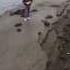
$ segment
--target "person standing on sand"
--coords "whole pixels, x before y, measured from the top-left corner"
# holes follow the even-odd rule
[[[30,19],[30,8],[33,0],[23,0],[23,3],[25,7],[24,12],[24,21],[26,21]]]

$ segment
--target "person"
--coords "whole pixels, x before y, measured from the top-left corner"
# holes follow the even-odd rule
[[[30,8],[33,1],[34,0],[23,0],[23,3],[25,7],[24,12],[24,21],[26,21],[30,19]]]

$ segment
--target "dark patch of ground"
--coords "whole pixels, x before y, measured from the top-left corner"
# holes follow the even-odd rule
[[[16,10],[15,12],[10,12],[10,14],[11,16],[16,15],[24,15],[24,9],[18,9],[20,10]]]
[[[24,17],[24,9],[19,9],[14,12],[10,12],[10,14],[11,16],[16,15],[21,15],[21,17]],[[38,12],[38,10],[36,9],[32,9],[31,12]]]
[[[22,30],[23,29],[19,28],[18,27],[17,32],[21,32]]]
[[[40,3],[40,4],[37,5],[41,7],[45,6],[45,4],[44,3]]]
[[[44,25],[48,27],[50,26],[50,23],[46,20],[41,20]]]
[[[50,7],[60,7],[60,5],[50,5]]]
[[[52,19],[54,17],[51,15],[49,15],[44,18],[46,19]]]
[[[41,35],[41,32],[38,32],[38,35]]]
[[[22,23],[17,23],[13,26],[17,27],[21,27],[22,25]]]
[[[32,9],[31,12],[38,12],[38,10],[36,9]]]

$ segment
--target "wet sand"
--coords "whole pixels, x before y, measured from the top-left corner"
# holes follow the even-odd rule
[[[7,13],[6,13],[0,17],[0,70],[43,70],[45,69],[46,61],[47,63],[47,58],[45,52],[43,51],[38,43],[38,32],[42,31],[44,30],[44,26],[42,22],[40,21],[43,19],[49,14],[53,16],[53,19],[47,21],[54,22],[55,20],[56,18],[57,20],[56,15],[56,8],[49,7],[45,6],[41,7],[39,6],[35,8],[38,9],[38,12],[32,13],[32,17],[31,21],[25,22],[23,21],[23,17],[20,17],[20,15],[15,15],[11,16]],[[17,23],[22,23],[22,25],[18,27],[13,26]],[[18,33],[17,29],[20,29]]]

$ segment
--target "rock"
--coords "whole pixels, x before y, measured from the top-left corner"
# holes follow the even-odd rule
[[[50,25],[50,23],[46,20],[41,20],[45,26],[49,27]]]
[[[59,17],[63,14],[60,13],[59,15],[59,13],[55,15],[58,17]]]
[[[60,5],[50,5],[50,7],[60,7]]]
[[[17,23],[13,26],[18,27],[22,26],[22,23]]]
[[[36,9],[32,9],[31,12],[38,12],[38,10]]]
[[[22,31],[19,27],[17,30],[17,32],[21,32]]]
[[[15,12],[10,12],[10,14],[11,16],[16,15],[24,15],[24,9],[18,9],[20,10],[16,10]]]
[[[49,15],[44,18],[46,19],[52,19],[54,17],[51,15]]]
[[[38,32],[38,35],[41,35],[41,32]]]

